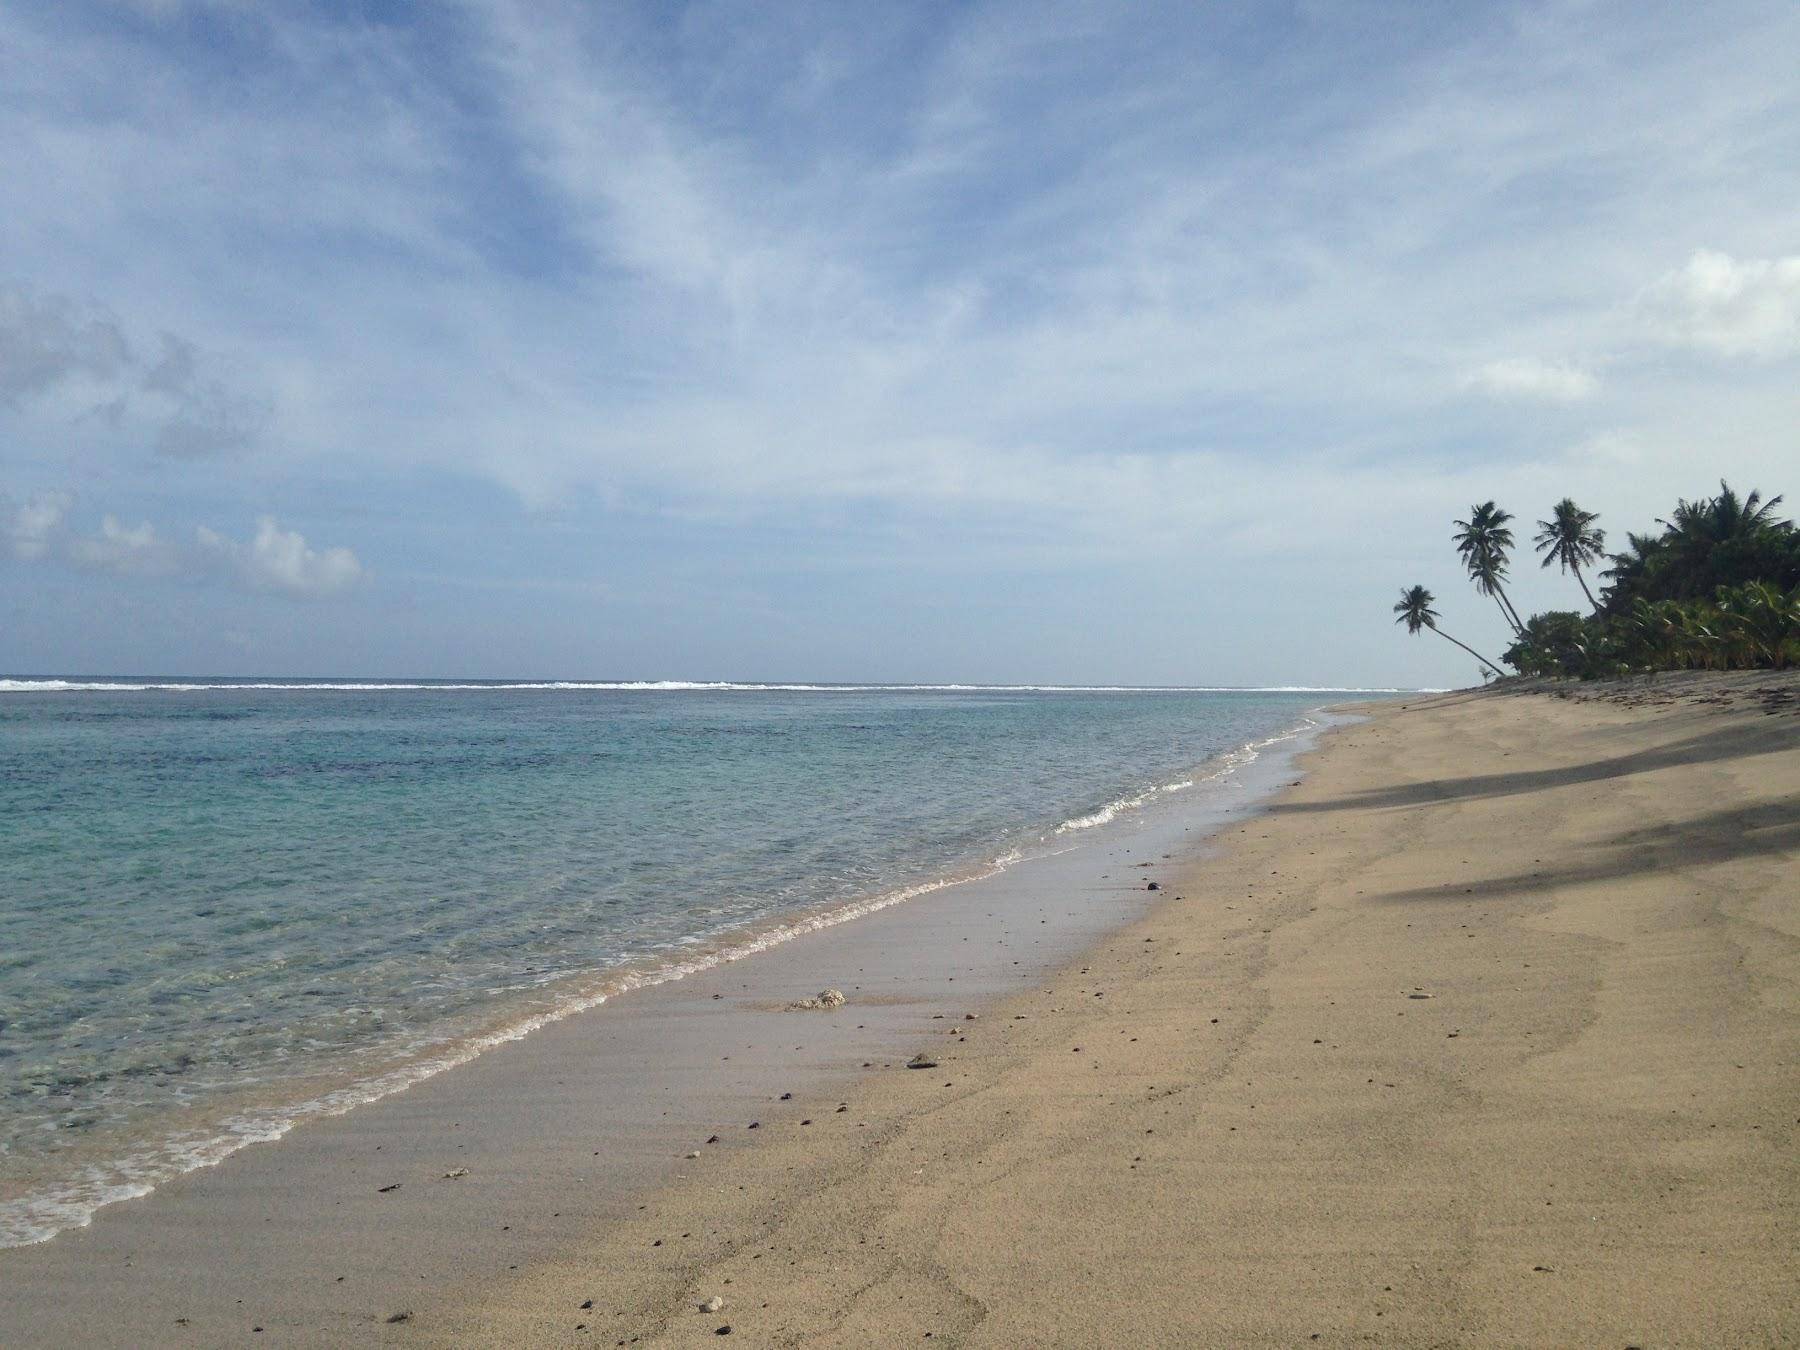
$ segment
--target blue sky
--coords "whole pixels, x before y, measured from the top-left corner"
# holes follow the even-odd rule
[[[1399,587],[1430,585],[1450,631],[1498,655],[1501,619],[1459,576],[1449,522],[1494,497],[1528,524],[1569,493],[1621,535],[1717,483],[1800,492],[1800,8],[1772,3],[767,5],[22,3],[0,9],[0,671],[1360,684],[1469,682],[1468,657],[1390,626]],[[1521,605],[1575,607],[1574,582],[1516,562]]]

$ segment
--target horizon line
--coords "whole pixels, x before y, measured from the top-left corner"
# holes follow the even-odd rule
[[[0,692],[65,692],[119,690],[184,690],[241,688],[362,691],[515,689],[638,692],[838,692],[873,691],[1107,692],[1430,693],[1443,691],[1429,687],[1274,684],[1249,685],[1199,684],[1060,683],[1048,681],[980,682],[976,681],[778,680],[655,678],[606,678],[449,676],[135,674],[0,674]]]

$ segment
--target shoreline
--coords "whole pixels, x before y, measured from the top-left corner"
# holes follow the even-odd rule
[[[369,1324],[370,1310],[412,1292],[396,1268],[428,1258],[468,1275],[504,1253],[546,1260],[566,1244],[565,1224],[520,1240],[424,1243],[402,1260],[391,1227],[395,1221],[442,1227],[465,1221],[463,1194],[481,1196],[493,1172],[533,1210],[566,1183],[605,1185],[612,1193],[566,1207],[568,1219],[616,1217],[624,1199],[668,1173],[677,1151],[665,1120],[609,1102],[554,1101],[539,1121],[510,1116],[501,1099],[536,1092],[574,1069],[596,1071],[609,1059],[646,1084],[645,1108],[718,1114],[721,1091],[701,1062],[693,1022],[728,1005],[784,1040],[790,1027],[804,1028],[815,1046],[737,1054],[725,1098],[761,1100],[770,1084],[853,1072],[863,1056],[882,1053],[909,1027],[1006,987],[997,969],[976,979],[954,953],[907,950],[931,943],[922,926],[973,921],[962,942],[1013,941],[1023,954],[1010,964],[1032,972],[1064,959],[1119,921],[1114,882],[1103,897],[1069,868],[1105,871],[1104,854],[1158,837],[1173,847],[1266,799],[1251,780],[1282,776],[1289,748],[1316,727],[1314,712],[1293,727],[1196,767],[1193,793],[1158,788],[1080,819],[1094,836],[971,879],[936,884],[900,903],[862,907],[828,927],[807,921],[777,925],[803,938],[736,953],[675,979],[632,989],[632,999],[543,1019],[530,1036],[495,1038],[505,1054],[464,1056],[450,1073],[433,1073],[371,1102],[303,1120],[305,1130],[281,1130],[274,1149],[240,1147],[221,1160],[165,1180],[148,1196],[102,1208],[93,1223],[39,1243],[0,1251],[0,1272],[17,1295],[4,1332],[38,1344],[109,1324],[71,1322],[58,1297],[71,1281],[85,1280],[140,1309],[131,1337],[191,1342],[202,1327],[224,1336],[228,1306],[185,1270],[195,1241],[244,1284],[262,1290],[286,1284],[285,1316],[267,1315],[266,1325],[325,1325]],[[340,1309],[342,1289],[320,1289],[312,1276],[337,1265],[342,1253],[319,1245],[346,1207],[371,1209],[350,1222],[391,1266]],[[389,1197],[371,1208],[367,1186],[345,1194],[340,1178],[361,1173],[373,1151],[383,1151],[395,1175],[439,1193],[420,1210]],[[914,969],[897,990],[856,990],[852,979],[812,979],[813,968],[863,962],[871,944],[892,946],[895,970]],[[273,1191],[290,1217],[277,1254],[249,1257],[207,1233],[267,1230],[266,1194]],[[854,1022],[784,1012],[785,1002],[818,992],[822,982],[852,989]],[[568,1177],[574,1152],[556,1139],[578,1121],[609,1147],[607,1160],[579,1170],[607,1175]],[[1043,934],[1022,932],[1025,912],[1048,885],[1088,896],[1035,921]],[[960,917],[930,901],[973,898],[992,912]],[[678,1044],[661,1067],[649,1063],[665,1033]],[[620,1028],[640,1025],[636,1046]],[[530,1221],[503,1228],[524,1234]]]
[[[904,881],[866,895],[808,905],[725,927],[602,969],[562,975],[535,986],[512,989],[493,1008],[415,1049],[386,1054],[379,1068],[349,1076],[326,1066],[275,1096],[247,1088],[209,1103],[203,1115],[177,1121],[158,1136],[142,1140],[123,1158],[108,1149],[89,1159],[77,1158],[82,1179],[31,1185],[1,1202],[7,1225],[0,1229],[0,1252],[46,1242],[83,1227],[109,1206],[144,1198],[177,1178],[218,1165],[247,1147],[278,1142],[297,1127],[343,1115],[405,1091],[570,1017],[578,1017],[630,993],[726,967],[775,946],[941,891],[979,882],[1022,862],[1089,841],[1084,833],[1181,791],[1217,783],[1273,745],[1307,733],[1316,708],[1271,735],[1224,752],[1164,781],[1062,820],[998,856],[954,862],[948,870]],[[237,682],[233,684],[165,683],[105,685],[134,691],[176,689],[343,689],[343,684]],[[547,689],[565,686],[509,682],[499,685],[372,685],[359,681],[352,688]],[[802,688],[831,692],[838,686],[747,686],[743,689]]]
[[[1800,1089],[1800,916],[1782,881],[1800,864],[1800,678],[1762,674],[1662,682],[1655,700],[1603,686],[1446,694],[1334,709],[1368,719],[1328,733],[1274,800],[1169,858],[1124,857],[1137,914],[1117,913],[1022,981],[955,982],[967,929],[893,923],[910,905],[847,928],[921,942],[904,960],[942,959],[937,994],[891,979],[842,980],[853,1001],[834,1013],[783,1013],[779,999],[832,982],[829,933],[757,957],[763,997],[718,972],[640,993],[638,1055],[658,1098],[703,1079],[728,1107],[672,1147],[670,1118],[594,1119],[594,1139],[642,1149],[642,1184],[596,1202],[552,1135],[606,1103],[585,1073],[634,1052],[602,1019],[573,1019],[464,1069],[451,1117],[440,1079],[287,1140],[281,1168],[224,1164],[187,1195],[143,1204],[177,1225],[115,1224],[106,1242],[19,1249],[58,1257],[9,1266],[8,1343],[235,1344],[250,1334],[291,1344],[711,1344],[721,1325],[753,1344],[993,1344],[1775,1345],[1800,1339],[1800,1281],[1789,1268],[1800,1189],[1792,1099]],[[739,1033],[726,1064],[697,1053],[692,1032],[726,1010]],[[157,1251],[224,1235],[224,1256],[157,1273]],[[456,1175],[459,1149],[503,1137],[515,1165]],[[866,1062],[821,1047],[838,1036],[897,1050]],[[1015,896],[1048,915],[1056,888],[1026,875]],[[904,1067],[915,1048],[938,1061],[931,1073]],[[330,1241],[342,1282],[315,1259]]]
[[[760,1144],[659,1189],[624,1222],[595,1229],[567,1261],[490,1276],[453,1305],[409,1310],[407,1344],[703,1344],[725,1327],[756,1345],[898,1344],[1647,1345],[1789,1344],[1800,1338],[1800,1278],[1794,1271],[1800,1076],[1800,909],[1790,886],[1800,860],[1800,678],[1759,673],[1662,682],[1657,700],[1598,686],[1409,699],[1329,736],[1278,802],[1219,837],[1225,848],[1181,866],[1165,901],[1039,984],[919,1043],[940,1061],[936,1072],[868,1074],[839,1106],[819,1095],[772,1107]]]

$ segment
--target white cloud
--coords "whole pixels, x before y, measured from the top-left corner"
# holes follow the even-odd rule
[[[12,507],[0,498],[0,532],[17,560],[38,563],[57,563],[82,571],[121,577],[173,578],[192,583],[224,583],[251,590],[274,591],[301,598],[320,598],[340,593],[362,582],[367,574],[352,550],[341,546],[315,549],[299,531],[282,528],[272,516],[259,517],[255,536],[243,542],[203,525],[196,527],[190,543],[163,535],[148,521],[126,526],[111,512],[103,516],[98,530],[87,534],[68,527],[71,496],[48,493]]]
[[[1722,251],[1698,250],[1683,268],[1666,273],[1645,293],[1645,308],[1653,325],[1664,339],[1725,354],[1772,358],[1800,351],[1800,254],[1770,259],[1735,259]]]
[[[219,85],[213,52],[119,28],[0,14],[0,136],[15,151],[0,182],[0,258],[35,287],[97,298],[67,317],[61,364],[21,341],[0,358],[20,408],[0,407],[0,445],[24,464],[13,489],[78,481],[116,509],[155,502],[196,579],[296,595],[353,585],[360,563],[254,518],[268,503],[329,497],[404,518],[383,547],[397,570],[491,528],[486,496],[497,483],[549,518],[521,520],[500,574],[557,575],[565,530],[625,521],[651,547],[686,519],[717,519],[716,546],[686,565],[735,579],[764,527],[810,537],[853,567],[889,537],[967,538],[969,555],[1030,547],[1136,550],[1148,539],[1218,540],[1221,521],[1268,552],[1290,549],[1296,483],[1343,529],[1308,548],[1346,586],[1390,565],[1364,548],[1373,511],[1428,580],[1442,541],[1385,506],[1397,478],[1418,486],[1407,511],[1435,519],[1497,494],[1528,515],[1567,491],[1641,519],[1696,491],[1691,445],[1728,458],[1716,470],[1778,490],[1793,448],[1787,367],[1644,360],[1646,285],[1702,240],[1741,259],[1780,259],[1800,236],[1800,104],[1790,67],[1800,8],[1750,0],[1707,11],[1665,0],[1488,6],[1454,25],[1405,18],[1375,30],[1339,6],[1291,6],[1250,27],[1174,6],[1113,23],[1106,9],[969,4],[925,22],[821,13],[794,22],[703,3],[669,26],[648,6],[492,0],[378,28],[303,10],[246,8],[236,33],[267,78]],[[1689,343],[1787,266],[1724,260],[1744,291],[1727,304],[1685,269],[1657,292],[1657,322]],[[208,382],[270,395],[266,419],[207,394]],[[128,398],[120,418],[73,420],[104,393]],[[133,359],[106,377],[106,332],[111,322]],[[429,485],[444,512],[394,510]],[[516,617],[472,601],[470,627]],[[256,431],[255,461],[216,456]],[[199,519],[243,523],[201,544]],[[796,601],[794,631],[825,628]],[[1642,449],[1602,429],[1644,427]]]
[[[1592,374],[1572,364],[1523,357],[1491,361],[1465,377],[1464,386],[1490,395],[1567,403],[1580,401],[1593,395],[1598,389],[1598,381]]]
[[[13,509],[6,528],[6,534],[14,555],[23,560],[38,560],[48,553],[66,516],[71,500],[65,495],[53,494],[31,499]]]
[[[249,549],[248,562],[252,578],[259,584],[298,595],[319,596],[336,593],[356,584],[365,573],[350,548],[338,547],[315,551],[298,531],[282,530],[271,516],[259,518],[257,534]]]
[[[282,529],[271,516],[259,517],[257,534],[245,545],[201,525],[195,533],[203,552],[229,566],[251,588],[275,590],[299,597],[314,598],[339,593],[359,583],[366,574],[351,549],[338,546],[315,551],[298,531]]]
[[[100,531],[96,534],[76,537],[68,542],[69,560],[81,569],[123,576],[172,576],[183,571],[183,562],[178,549],[158,535],[148,521],[132,527],[123,526],[112,514],[103,517]]]

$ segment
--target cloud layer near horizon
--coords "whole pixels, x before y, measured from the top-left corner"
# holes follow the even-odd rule
[[[254,536],[241,542],[201,524],[187,537],[173,537],[158,531],[149,521],[126,527],[112,514],[103,515],[97,529],[83,534],[68,522],[69,497],[46,495],[14,505],[0,497],[0,536],[6,539],[16,560],[62,564],[85,572],[128,578],[176,579],[193,583],[224,582],[256,591],[274,591],[298,598],[324,598],[347,590],[365,580],[365,572],[352,551],[342,547],[314,550],[299,532],[281,528],[272,516],[260,516]]]
[[[1346,682],[1461,678],[1466,661],[1394,642],[1382,619],[1388,590],[1417,579],[1456,594],[1446,521],[1494,495],[1525,517],[1568,492],[1632,529],[1725,474],[1778,492],[1793,461],[1800,324],[1800,105],[1784,55],[1800,48],[1800,17],[1789,5],[1502,4],[1395,15],[1356,7],[1146,7],[1127,16],[1054,5],[609,7],[493,1],[403,15],[204,4],[20,6],[0,27],[0,452],[17,512],[63,502],[55,537],[16,515],[11,578],[64,576],[95,604],[123,585],[137,608],[207,627],[196,577],[230,581],[248,597],[230,622],[279,663],[291,617],[250,605],[257,591],[337,598],[308,610],[309,637],[350,667],[449,673],[500,658],[569,673]],[[151,617],[100,649],[24,599],[3,666],[240,660],[240,651],[168,652]],[[263,519],[241,543],[214,526]],[[1047,632],[1060,614],[1088,640]]]

